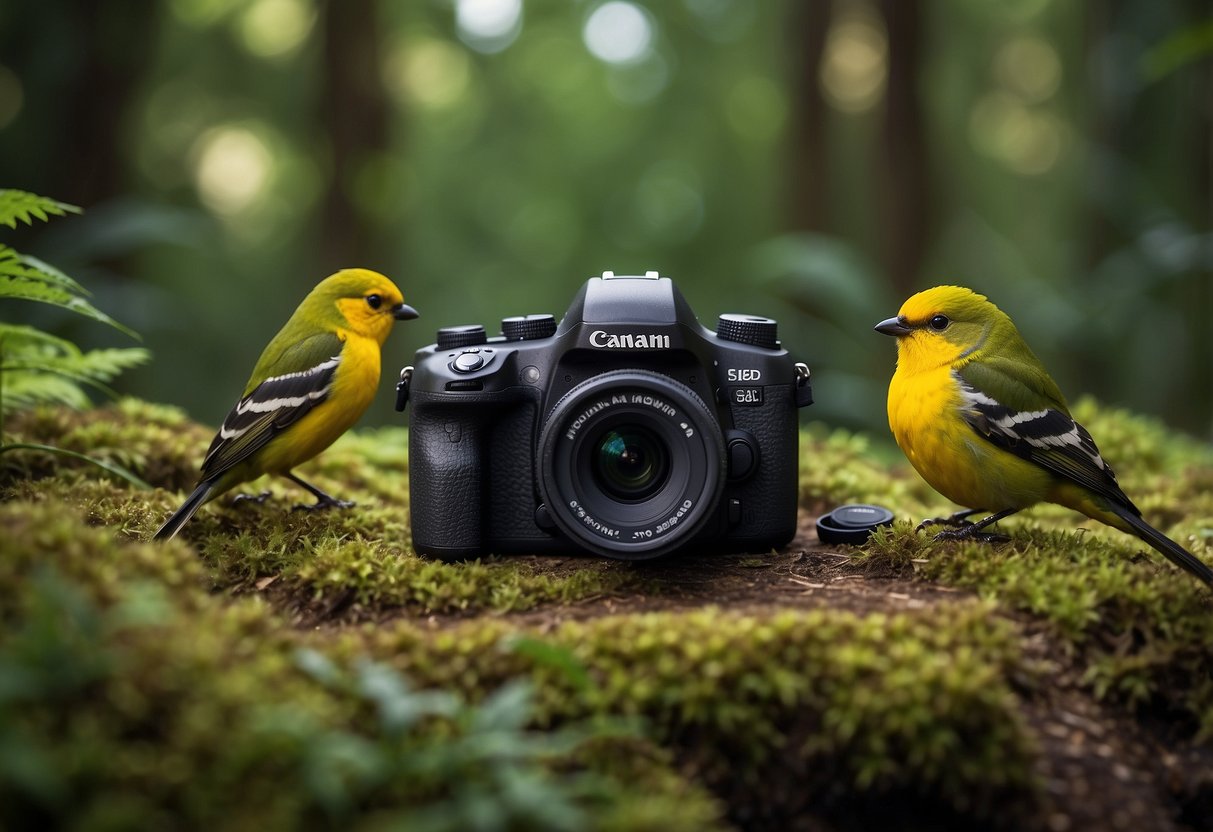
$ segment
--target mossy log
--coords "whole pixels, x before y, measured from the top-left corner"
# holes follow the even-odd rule
[[[354,431],[300,473],[358,506],[344,511],[290,512],[299,495],[283,480],[264,503],[212,503],[167,545],[144,542],[188,490],[211,433],[173,409],[129,400],[88,413],[48,408],[19,415],[7,426],[12,438],[66,447],[126,466],[156,487],[143,492],[65,457],[23,450],[0,455],[0,826],[94,828],[472,828],[533,829],[1014,829],[1213,829],[1213,600],[1207,590],[1133,539],[1058,508],[1041,507],[1005,523],[1008,545],[937,543],[913,530],[913,521],[952,510],[896,457],[862,437],[810,427],[801,441],[801,534],[783,551],[747,556],[679,556],[646,563],[529,555],[444,565],[414,555],[409,538],[407,436],[403,428]],[[1206,561],[1213,561],[1213,449],[1130,414],[1087,403],[1077,408],[1147,517]],[[890,505],[900,520],[859,549],[817,542],[810,520],[825,507],[856,500]]]

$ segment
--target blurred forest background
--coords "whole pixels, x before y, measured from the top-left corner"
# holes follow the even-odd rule
[[[1071,398],[1083,393],[1149,413],[1205,438],[1213,437],[1212,20],[1206,0],[833,0],[414,0],[165,0],[59,0],[43,2],[0,2],[0,186],[29,190],[82,206],[85,214],[3,234],[5,241],[55,264],[94,290],[96,304],[142,333],[154,359],[118,382],[123,391],[183,406],[199,420],[216,424],[235,400],[259,351],[316,281],[343,265],[375,267],[395,278],[423,318],[396,330],[385,354],[384,389],[367,422],[393,423],[389,382],[438,326],[482,321],[492,333],[504,315],[562,311],[581,281],[607,268],[623,273],[656,269],[676,280],[705,324],[726,310],[776,316],[785,345],[813,368],[818,402],[809,417],[886,436],[883,400],[895,347],[871,328],[914,290],[953,281],[984,291],[1014,317]],[[10,303],[0,314],[65,334],[86,346],[128,346],[119,334],[27,304]]]

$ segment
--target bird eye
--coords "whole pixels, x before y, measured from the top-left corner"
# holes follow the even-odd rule
[[[942,331],[946,329],[950,323],[950,321],[948,317],[942,314],[933,316],[928,323],[931,329],[938,331]]]
[[[374,310],[379,309],[382,304],[382,299],[380,295],[376,294],[369,294],[365,299],[369,307]]]

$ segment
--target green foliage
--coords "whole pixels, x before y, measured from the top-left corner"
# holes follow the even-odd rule
[[[358,653],[334,653],[329,639],[294,632],[260,601],[227,599],[208,594],[196,556],[186,545],[125,543],[53,505],[0,505],[0,729],[0,825],[9,828],[377,828],[393,825],[421,830],[534,829],[694,830],[718,828],[716,804],[679,776],[643,739],[608,722],[571,721],[556,730],[534,730],[537,708],[529,683],[507,680],[470,698],[453,691],[414,687],[401,672]],[[641,748],[639,769],[623,774],[616,770],[619,745]]]
[[[1156,82],[1189,64],[1213,53],[1213,20],[1206,20],[1180,29],[1149,49],[1140,59],[1140,68],[1143,76],[1150,82]]]
[[[76,408],[86,408],[90,402],[82,387],[91,386],[109,395],[115,395],[105,383],[123,371],[146,361],[148,353],[141,349],[100,349],[84,352],[71,342],[28,326],[0,324],[0,342],[4,362],[0,367],[4,375],[3,384],[4,404],[9,410],[26,409],[38,403],[54,403]]]
[[[35,218],[44,222],[51,216],[63,216],[69,213],[80,213],[80,208],[45,197],[14,189],[0,190],[0,223],[14,229],[20,221],[31,226]]]
[[[864,438],[841,431],[827,432],[815,426],[809,430],[801,467],[802,499],[812,505],[870,501],[892,507],[910,520],[876,532],[854,560],[866,574],[914,575],[941,584],[969,588],[1007,608],[1019,610],[1045,621],[1070,655],[1082,658],[1084,681],[1098,697],[1137,706],[1158,705],[1185,716],[1203,739],[1213,737],[1213,620],[1208,613],[1208,590],[1136,539],[1057,506],[1037,506],[999,525],[1013,540],[1005,545],[934,543],[931,530],[915,533],[913,524],[925,518],[946,515],[956,510],[898,461],[903,476],[889,477],[888,467],[873,456]],[[1074,416],[1092,432],[1127,493],[1136,500],[1148,520],[1207,562],[1213,562],[1213,447],[1173,431],[1158,420],[1100,404],[1085,396],[1073,405]]]
[[[8,422],[11,435],[21,441],[11,442],[0,457],[0,482],[9,481],[16,487],[32,487],[41,478],[54,476],[51,482],[77,488],[90,488],[85,479],[91,468],[74,464],[84,455],[91,464],[103,463],[128,473],[137,472],[141,479],[176,488],[185,488],[196,481],[196,465],[213,433],[199,425],[187,421],[179,410],[124,398],[113,405],[93,410],[77,411],[60,408],[39,407],[17,413]]]
[[[291,512],[280,500],[232,505],[225,498],[204,509],[184,534],[195,541],[215,587],[246,588],[271,576],[279,589],[321,608],[345,598],[357,609],[407,608],[428,613],[527,610],[546,603],[575,601],[644,587],[644,578],[627,564],[582,559],[569,568],[548,572],[527,559],[495,558],[470,563],[448,564],[420,558],[408,549],[407,507],[398,503],[409,492],[403,456],[408,432],[397,428],[344,436],[332,449],[302,471],[305,476],[359,503],[354,510],[337,512]],[[177,490],[190,488],[212,433],[185,420],[181,411],[125,399],[108,408],[77,413],[46,407],[19,414],[12,422],[17,435],[32,441],[0,456],[0,487],[8,480],[7,498],[67,500],[86,495],[96,522],[150,536],[181,498],[162,491],[149,500],[134,501],[119,487],[87,483],[73,462],[32,448],[33,444],[51,444],[130,471],[155,484]]]
[[[643,717],[662,742],[682,747],[710,783],[778,795],[785,785],[806,797],[840,786],[856,796],[911,791],[928,796],[939,810],[970,818],[990,818],[1002,800],[1035,801],[1031,743],[1007,679],[1022,672],[1016,629],[984,603],[948,604],[918,615],[855,615],[837,610],[777,611],[750,616],[709,608],[692,612],[609,617],[563,624],[544,639],[570,652],[586,670],[588,686],[544,661],[500,647],[514,628],[479,620],[433,637],[406,621],[368,631],[347,645],[347,649],[365,649],[428,683],[477,694],[521,673],[534,679],[546,719],[554,723],[601,714]]]
[[[1002,605],[1045,620],[1069,652],[1083,658],[1085,683],[1099,696],[1136,706],[1159,705],[1185,715],[1205,738],[1213,737],[1213,688],[1208,671],[1213,664],[1213,619],[1209,615],[1208,589],[1136,539],[1057,506],[1038,506],[1001,525],[1013,540],[1004,545],[934,543],[930,531],[915,534],[910,523],[880,530],[865,547],[861,561],[869,570],[883,566],[899,573],[911,568],[920,578],[972,589]],[[1157,420],[1082,398],[1072,408],[1076,418],[1090,429],[1128,494],[1136,500],[1149,521],[1209,563],[1213,557],[1213,447],[1174,432]],[[829,478],[843,481],[842,498],[913,508],[915,521],[954,510],[916,480],[887,480],[887,471],[855,450],[857,440],[846,441],[833,434],[817,450],[824,467],[845,466],[847,473],[802,472],[802,484]]]
[[[876,321],[895,313],[904,298],[897,298],[880,271],[857,247],[827,235],[800,233],[777,236],[756,247],[751,258],[751,268],[759,285],[788,308],[779,314],[797,353],[808,357],[820,391],[812,409],[814,419],[872,433],[882,432],[887,424],[883,402],[896,351],[893,343],[871,331]]]
[[[909,575],[913,573],[915,565],[923,563],[929,537],[915,531],[915,524],[897,520],[893,525],[878,528],[855,556],[855,561],[869,574]]]
[[[1135,706],[1157,704],[1188,716],[1204,739],[1213,737],[1213,691],[1208,670],[1213,664],[1213,619],[1209,614],[1208,588],[1159,558],[1140,554],[1145,546],[1124,535],[1106,539],[1076,532],[1020,531],[1007,546],[936,544],[927,545],[920,571],[921,576],[955,586],[969,587],[1005,606],[1029,612],[1049,623],[1067,648],[1083,657],[1085,681],[1098,696]],[[1208,548],[1195,547],[1198,554],[1208,560]]]
[[[925,826],[1026,826],[1050,797],[1042,789],[1040,711],[1052,707],[1058,671],[1073,682],[1064,695],[1095,697],[1115,716],[1147,709],[1186,743],[1213,739],[1212,635],[1206,590],[1123,534],[1100,526],[1074,531],[1079,515],[1042,506],[1004,525],[1009,545],[936,543],[903,518],[815,580],[840,590],[808,598],[780,593],[727,610],[728,593],[687,596],[699,562],[665,569],[573,558],[506,558],[447,564],[418,559],[408,548],[406,432],[395,428],[351,433],[303,473],[360,504],[349,512],[291,513],[287,499],[205,509],[183,538],[155,546],[141,543],[180,499],[166,490],[137,496],[122,484],[87,479],[73,461],[31,451],[0,456],[0,677],[0,741],[0,807],[0,825],[13,818],[84,825],[240,825],[362,828],[397,820],[473,829],[481,813],[559,829],[584,820],[603,830],[719,829],[723,802],[740,824],[760,810],[776,825],[792,817],[845,818],[858,827],[875,825],[888,807],[914,806]],[[1213,512],[1213,450],[1140,417],[1082,400],[1076,408],[1151,519],[1208,560]],[[123,462],[163,487],[184,488],[211,434],[173,409],[125,400],[95,411],[37,408],[13,418],[16,435]],[[916,520],[951,510],[900,461],[890,465],[862,436],[812,427],[802,437],[801,504],[814,507],[853,501],[883,502]],[[815,553],[740,558],[707,574],[744,580],[801,570]]]
[[[142,348],[82,350],[71,342],[29,326],[0,322],[0,425],[8,414],[46,402],[77,408],[87,407],[90,401],[83,388],[92,387],[114,396],[106,384],[126,369],[146,362],[150,355]],[[94,307],[87,299],[87,291],[77,282],[50,265],[0,243],[0,300],[13,299],[45,303],[99,321],[137,338],[134,332]],[[19,221],[31,225],[35,218],[46,222],[50,217],[80,212],[76,207],[18,190],[0,189],[0,223],[15,229]],[[38,443],[4,443],[0,436],[0,454],[18,449],[67,454],[96,466],[135,485],[146,487],[145,483],[120,465]]]
[[[550,764],[567,758],[592,734],[570,725],[548,733],[529,729],[534,713],[532,689],[526,682],[508,682],[473,706],[451,691],[414,690],[400,673],[384,664],[361,658],[350,671],[343,671],[322,653],[306,648],[295,655],[297,663],[317,682],[354,702],[359,711],[372,711],[366,736],[344,729],[326,731],[316,724],[300,723],[290,706],[264,716],[265,731],[272,739],[283,740],[299,762],[300,784],[334,822],[346,822],[381,795],[399,793],[415,804],[401,819],[412,829],[457,832],[470,829],[580,830],[590,825],[585,808],[608,787],[584,771],[555,772]]]
[[[815,423],[802,430],[799,475],[801,504],[806,506],[831,508],[849,502],[861,502],[881,504],[910,517],[922,514],[931,505],[944,506],[944,500],[915,475],[893,477],[889,476],[889,465],[906,466],[898,450],[874,445],[866,435]]]
[[[508,558],[455,564],[442,563],[359,540],[317,546],[308,559],[289,572],[287,577],[311,588],[318,597],[334,597],[343,592],[353,592],[356,603],[372,607],[408,606],[431,612],[471,611],[485,609],[504,612],[530,609],[542,603],[575,601],[608,592],[637,587],[638,582],[624,567],[592,562],[568,574],[559,576],[537,573],[533,567]]]
[[[79,408],[87,406],[89,400],[83,388],[89,386],[110,392],[105,384],[126,369],[145,362],[148,357],[146,350],[136,348],[83,351],[70,342],[28,326],[0,323],[0,416],[44,402],[51,402]],[[135,333],[96,308],[87,299],[88,292],[78,283],[59,270],[35,258],[21,254],[9,246],[0,244],[0,300],[13,299],[45,303],[104,323],[133,337]],[[46,222],[50,217],[79,212],[78,208],[21,191],[0,188],[0,223],[15,229],[18,221],[31,224],[35,218]]]

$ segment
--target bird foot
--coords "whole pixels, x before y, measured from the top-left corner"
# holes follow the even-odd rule
[[[974,523],[965,523],[959,528],[946,529],[937,533],[933,539],[937,541],[956,541],[971,540],[984,543],[1008,543],[1012,539],[1005,535],[989,532],[980,531]]]
[[[970,511],[946,515],[948,517],[929,517],[921,522],[912,529],[916,531],[921,531],[929,526],[958,526],[962,529],[966,529],[973,525],[972,520],[965,519],[976,512]]]
[[[248,502],[259,504],[264,504],[271,495],[271,493],[268,489],[257,494],[245,493],[239,493],[234,496],[230,502],[232,506]]]
[[[341,500],[330,497],[326,499],[319,499],[316,503],[310,504],[298,504],[293,507],[291,511],[304,511],[309,512],[333,509],[346,509],[354,507],[357,504],[353,501]]]

